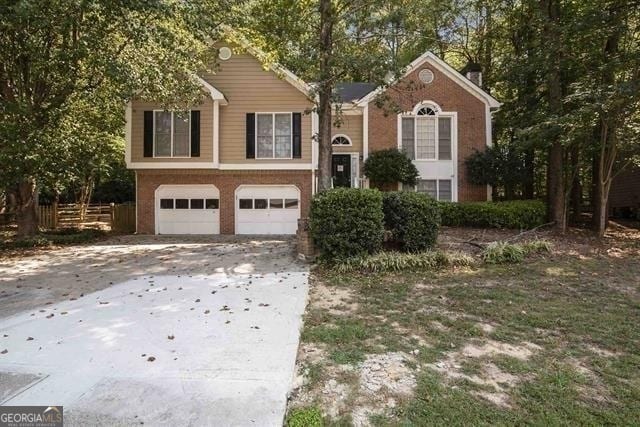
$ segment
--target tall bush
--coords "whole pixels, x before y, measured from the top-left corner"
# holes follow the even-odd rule
[[[408,186],[416,185],[417,179],[419,175],[417,168],[408,156],[403,152],[396,149],[386,149],[372,152],[364,163],[364,174],[369,178],[371,182],[377,185],[394,184],[400,182]]]
[[[441,219],[438,203],[427,195],[419,193],[403,191],[401,192],[391,192],[383,194],[383,209],[386,229],[391,231],[393,240],[398,244],[403,251],[412,252],[424,251],[433,247],[436,243]]]
[[[311,203],[310,222],[310,231],[316,245],[325,259],[344,259],[361,256],[379,251],[382,247],[384,231],[382,194],[378,190],[368,189],[338,188],[322,192],[315,196]]]

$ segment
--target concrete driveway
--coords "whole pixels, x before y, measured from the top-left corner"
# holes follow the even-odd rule
[[[281,425],[286,405],[286,396],[292,381],[300,328],[308,290],[308,273],[305,266],[295,261],[292,241],[209,238],[148,237],[130,236],[108,240],[96,245],[67,248],[25,257],[0,260],[0,405],[63,405],[67,425]]]

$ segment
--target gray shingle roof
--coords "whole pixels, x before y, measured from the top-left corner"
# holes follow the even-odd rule
[[[352,82],[339,82],[336,86],[335,91],[339,95],[342,102],[351,102],[359,99],[363,97],[369,93],[377,88],[377,85],[372,83]]]

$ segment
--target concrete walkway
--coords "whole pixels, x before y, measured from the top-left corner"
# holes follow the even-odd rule
[[[136,272],[124,267],[125,280],[115,281],[115,269],[105,260],[105,268],[113,285],[91,293],[72,296],[0,319],[0,402],[5,405],[64,405],[66,425],[281,425],[286,405],[286,396],[292,381],[300,328],[308,290],[308,272],[293,258],[290,242],[233,241],[209,243],[205,241],[186,243],[190,267],[187,271],[171,268],[174,257],[167,258],[167,247],[175,257],[181,250],[181,242],[164,240],[113,245],[123,252],[140,250],[139,245],[158,245],[147,252],[148,259],[166,258],[166,270],[152,262],[154,274],[139,274],[145,265],[138,265]],[[30,260],[20,259],[0,262],[0,277],[15,268],[11,279],[0,282],[0,288],[6,290],[18,286],[28,288],[27,296],[55,279],[56,268],[47,269],[38,264],[36,273],[23,266]],[[83,247],[82,253],[105,251],[103,245]],[[16,295],[5,292],[12,306],[16,306]],[[78,259],[78,277],[86,266]],[[4,299],[0,298],[0,314]],[[194,262],[200,253],[200,262]]]

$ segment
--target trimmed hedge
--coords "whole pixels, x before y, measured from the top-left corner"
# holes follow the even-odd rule
[[[442,225],[453,226],[486,227],[497,228],[529,229],[544,224],[546,220],[546,208],[543,202],[536,200],[524,200],[522,201],[490,202],[467,202],[457,203],[443,202],[439,203],[442,219]]]
[[[377,190],[369,189],[338,188],[322,192],[315,196],[311,203],[310,218],[310,231],[316,245],[324,259],[344,259],[361,256],[379,251],[382,247],[384,233],[382,193]]]
[[[438,203],[427,195],[415,192],[400,191],[402,192],[387,192],[383,194],[383,208],[385,224],[385,228],[391,232],[393,241],[398,244],[401,250],[408,252],[420,252],[431,248],[436,244],[441,218]]]

